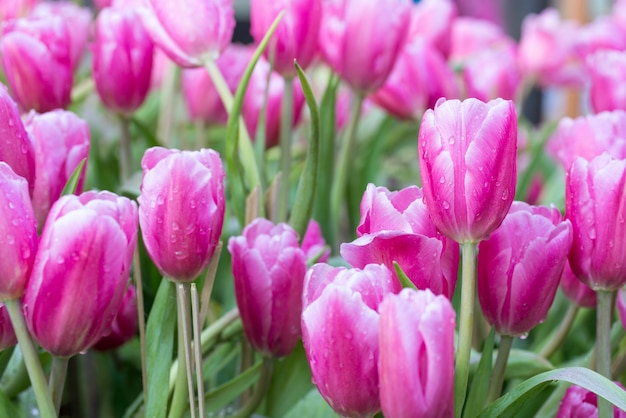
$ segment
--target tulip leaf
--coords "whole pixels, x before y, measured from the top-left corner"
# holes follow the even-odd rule
[[[296,69],[311,116],[311,136],[309,140],[307,154],[304,167],[297,188],[294,206],[292,212],[289,222],[298,234],[301,240],[303,239],[312,213],[317,184],[317,178],[319,170],[320,128],[320,120],[318,106],[311,87],[301,67],[295,62]]]
[[[310,390],[307,394],[286,413],[283,418],[298,418],[302,417],[315,418],[325,418],[335,416],[335,413],[324,399],[316,388]]]
[[[396,261],[393,261],[394,268],[398,277],[399,280],[403,288],[408,288],[412,289],[417,290],[417,288],[414,283],[410,280]]]
[[[495,328],[492,327],[490,332],[484,344],[480,361],[472,382],[469,394],[463,412],[463,417],[476,417],[483,408],[486,402],[488,394],[492,369],[493,348],[495,333]]]
[[[617,407],[626,411],[626,392],[614,383],[605,377],[589,369],[582,367],[569,367],[545,372],[535,376],[523,382],[506,394],[498,399],[481,412],[479,416],[486,418],[506,416],[511,416],[513,411],[517,410],[548,386],[556,381],[563,381],[575,384],[604,398]]]
[[[233,379],[218,387],[205,395],[205,406],[207,411],[217,411],[224,407],[230,403],[245,390],[254,384],[257,380],[259,375],[262,362],[255,363],[256,364],[237,376]]]
[[[23,416],[23,414],[20,414],[17,408],[11,401],[9,397],[2,391],[0,391],[0,416],[5,417],[16,417]]]
[[[145,417],[165,417],[169,395],[169,388],[168,384],[174,345],[176,321],[176,297],[174,284],[168,280],[163,279],[157,292],[148,320],[146,330],[146,361],[148,373],[147,392],[145,406]]]
[[[63,196],[71,194],[75,194],[81,174],[86,163],[86,158],[83,158],[74,170],[72,174],[66,183],[62,191],[61,195]]]

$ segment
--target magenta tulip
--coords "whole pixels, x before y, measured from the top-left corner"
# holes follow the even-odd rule
[[[485,103],[475,99],[468,99],[462,102],[455,100],[446,101],[441,99],[433,110],[428,110],[423,117],[419,134],[419,149],[420,169],[423,186],[424,200],[431,218],[439,231],[458,242],[478,242],[485,238],[498,227],[504,218],[514,198],[516,179],[517,123],[514,102],[498,99]]]
[[[409,42],[419,37],[425,40],[438,50],[445,58],[449,55],[451,44],[451,35],[452,25],[458,14],[457,8],[454,1],[448,0],[423,0],[413,5],[412,10],[411,23],[408,36]]]
[[[351,243],[341,244],[341,255],[354,267],[363,268],[368,264],[383,263],[396,276],[393,261],[397,262],[410,280],[420,289],[429,289],[436,294],[442,294],[449,298],[453,296],[458,273],[459,247],[457,243],[439,233],[430,219],[422,199],[423,191],[414,185],[395,192],[369,184],[361,201],[361,220],[357,230],[358,238]],[[397,278],[394,282],[394,290],[397,294],[401,289],[401,283]]]
[[[320,32],[320,49],[323,56],[333,70],[355,90],[366,93],[371,92],[382,86],[390,73],[404,44],[411,17],[411,3],[405,0],[325,0],[323,4],[323,14]]]
[[[154,42],[174,61],[182,67],[196,67],[203,66],[206,61],[217,59],[222,52],[230,42],[235,25],[233,0],[145,0],[143,8],[140,9],[143,21]]]
[[[506,35],[501,27],[494,23],[489,21],[465,16],[461,16],[453,21],[451,31],[451,42],[450,61],[454,63],[462,63],[476,54],[488,49],[496,49],[503,43],[508,43],[512,40]]]
[[[101,338],[92,348],[101,351],[111,350],[121,346],[130,340],[136,334],[138,325],[137,306],[137,299],[136,290],[133,285],[129,285],[126,290],[125,294],[118,312],[111,326],[110,333]]]
[[[590,55],[602,50],[609,50],[622,51],[626,50],[626,29],[619,24],[613,16],[600,16],[577,30],[575,48],[581,62],[585,62]]]
[[[556,418],[585,418],[596,417],[598,416],[597,395],[594,393],[576,385],[571,385],[566,391],[560,403]],[[615,418],[626,418],[626,412],[614,407],[612,416]],[[622,385],[618,383],[616,384],[623,389]],[[626,390],[623,395],[626,396]]]
[[[301,247],[306,257],[307,263],[311,263],[313,261],[322,263],[327,261],[330,256],[331,252],[322,234],[320,226],[318,222],[312,219],[311,218],[301,243]]]
[[[93,75],[97,91],[105,106],[116,113],[131,114],[141,106],[147,96],[150,86],[154,48],[151,38],[140,22],[138,13],[134,9],[112,8],[106,8],[99,13],[96,25],[95,39],[93,47]]]
[[[306,270],[306,256],[299,246],[297,233],[286,223],[275,225],[266,219],[258,218],[243,229],[243,236],[233,237],[229,240],[228,249],[232,256],[232,269],[235,287],[235,293],[245,333],[252,346],[258,351],[267,356],[280,357],[289,355],[301,337],[300,318],[302,310],[302,293],[304,277]]]
[[[294,77],[296,73],[294,63],[295,59],[302,68],[306,69],[315,57],[318,50],[318,42],[322,10],[322,0],[251,0],[250,5],[251,33],[257,43],[261,41],[280,11],[285,12],[271,39],[269,44],[265,51],[265,55],[268,60],[273,57],[274,70],[286,77]]]
[[[48,16],[44,18],[21,19],[7,22],[3,27],[0,39],[0,54],[3,68],[13,96],[24,110],[34,109],[39,112],[43,112],[66,107],[71,102],[71,89],[73,84],[70,29],[62,18],[57,16]]]
[[[31,113],[27,118],[25,127],[35,146],[37,176],[35,180],[32,201],[39,227],[43,227],[46,217],[51,206],[60,196],[67,182],[81,161],[88,159],[90,144],[90,135],[88,123],[70,111],[56,110],[43,114]],[[76,193],[81,193],[85,172],[84,168],[77,184]]]
[[[592,108],[596,112],[615,110],[626,110],[626,91],[615,86],[621,86],[626,80],[626,55],[623,51],[601,50],[588,57],[586,62],[590,80],[590,97]]]
[[[455,312],[448,300],[442,296],[436,296],[428,290],[422,291],[405,289],[397,295],[390,294],[386,296],[380,305],[379,339],[380,347],[378,369],[380,381],[380,395],[382,411],[387,418],[422,417],[453,417]]]
[[[28,191],[28,185],[25,179],[15,174],[9,165],[0,161],[0,296],[0,301],[18,298],[23,295],[32,267],[38,243],[35,217]]]
[[[577,306],[582,307],[595,308],[597,300],[595,291],[578,279],[571,269],[567,261],[561,279],[560,286],[563,293],[570,301],[574,302]]]
[[[303,297],[302,330],[304,347],[311,369],[313,381],[324,398],[335,411],[342,416],[351,417],[371,417],[380,409],[378,368],[377,367],[379,348],[379,318],[378,307],[384,296],[392,291],[392,277],[390,272],[384,265],[368,265],[362,270],[356,269],[334,268],[325,264],[316,264],[306,273]]]
[[[516,47],[513,42],[501,42],[499,46],[492,48],[486,49],[471,56],[464,64],[462,72],[467,97],[473,97],[485,102],[500,97],[500,98],[512,100],[516,98],[518,87],[521,81],[521,76],[517,64],[517,58]]]
[[[553,302],[572,242],[572,228],[569,221],[561,219],[561,215],[557,209],[538,206],[531,206],[523,202],[514,202],[502,224],[490,237],[479,244],[477,264],[477,291],[481,307],[487,321],[495,327],[497,332],[503,335],[518,336],[525,334],[545,319],[548,311]]]
[[[570,266],[578,278],[594,290],[605,290],[609,291],[620,289],[626,282],[626,160],[614,160],[606,153],[588,162],[581,158],[576,159],[569,170],[566,181],[566,216],[572,223],[574,234],[573,244],[569,257]]]
[[[13,19],[27,16],[33,7],[37,4],[39,0],[3,0],[0,4],[0,23]]]
[[[14,346],[17,344],[17,339],[10,317],[7,309],[3,303],[0,303],[0,351]]]
[[[208,149],[197,151],[183,151],[154,147],[146,151],[142,160],[143,177],[139,199],[139,220],[145,245],[150,256],[163,275],[174,280],[184,282],[192,281],[210,262],[221,235],[224,217],[225,203],[223,180],[225,175],[218,152]]]
[[[67,357],[87,350],[108,332],[121,304],[128,281],[137,235],[137,209],[135,203],[128,199],[108,192],[88,192],[78,196],[70,195],[64,196],[53,205],[43,230],[39,247],[23,301],[23,307],[28,327],[32,335],[43,348],[56,356]]]

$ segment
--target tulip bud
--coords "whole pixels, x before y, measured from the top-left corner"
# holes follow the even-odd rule
[[[25,179],[15,174],[9,165],[0,161],[0,301],[18,298],[23,295],[27,281],[30,275],[37,247],[38,241],[35,217],[28,192],[28,185]]]
[[[316,264],[306,273],[303,297],[302,330],[304,347],[311,369],[313,382],[329,405],[341,416],[354,417],[371,417],[380,409],[378,368],[377,367],[379,348],[379,318],[378,307],[384,296],[392,291],[392,277],[390,272],[384,265],[368,265],[362,270],[355,269],[335,268],[325,264]]]
[[[588,57],[586,62],[590,80],[590,100],[594,112],[598,113],[603,111],[618,110],[626,110],[626,93],[619,88],[613,87],[620,85],[626,81],[626,56],[623,50],[617,51],[605,50],[601,50]]]
[[[268,46],[264,52],[267,59],[273,59],[273,69],[285,77],[294,77],[296,73],[294,59],[304,70],[308,67],[317,53],[319,33],[322,10],[322,0],[251,0],[250,5],[251,33],[257,43],[261,41],[277,16],[282,11],[286,12],[271,38]]]
[[[136,291],[134,285],[129,285],[126,291],[120,307],[111,326],[110,333],[101,338],[92,348],[101,351],[111,350],[121,346],[130,340],[136,334],[138,325]]]
[[[467,97],[473,97],[485,102],[500,97],[500,98],[512,100],[516,98],[517,90],[521,80],[521,76],[517,66],[517,61],[516,47],[513,42],[506,42],[497,47],[484,50],[475,54],[464,63],[463,70],[463,78],[466,89]]]
[[[196,67],[203,66],[205,61],[217,59],[221,53],[230,42],[235,25],[233,0],[186,0],[182,3],[178,0],[145,0],[143,8],[139,9],[141,13],[143,22],[155,43],[174,61],[182,67]]]
[[[10,317],[7,309],[3,303],[0,303],[0,351],[13,346],[17,345],[17,339]]]
[[[611,16],[601,16],[597,17],[592,21],[582,26],[577,32],[576,37],[575,48],[581,62],[584,63],[590,55],[602,50],[607,50],[624,51],[626,48],[626,28],[623,28],[616,20],[615,15]]]
[[[514,102],[498,99],[485,103],[475,99],[445,101],[441,99],[433,110],[428,110],[423,117],[419,134],[419,148],[420,170],[423,185],[424,201],[433,222],[440,232],[458,242],[478,242],[485,238],[498,227],[504,218],[514,198],[516,181],[517,123]]]
[[[597,417],[598,415],[597,400],[597,395],[594,393],[576,385],[571,385],[566,391],[561,402],[557,413],[556,418],[576,418]],[[626,412],[614,407],[613,410],[614,412],[612,416],[615,418],[626,418]],[[623,389],[623,386],[617,382],[616,384]]]
[[[570,266],[578,278],[594,290],[617,290],[626,283],[626,160],[614,160],[606,153],[588,162],[581,158],[576,159],[569,170],[566,181],[566,216],[572,222],[574,238],[569,257]]]
[[[287,224],[274,225],[268,220],[258,218],[243,229],[242,236],[230,237],[228,249],[232,256],[232,269],[235,287],[235,293],[245,333],[252,346],[264,355],[278,357],[286,356],[292,351],[301,336],[300,319],[302,308],[302,292],[304,276],[306,272],[306,260],[304,252],[299,248],[297,233]]]
[[[137,232],[137,209],[135,203],[126,198],[107,192],[88,192],[79,196],[65,195],[52,206],[43,230],[39,247],[23,301],[23,307],[28,327],[32,335],[43,348],[56,356],[67,357],[85,351],[96,343],[109,329],[120,307],[128,281]]]
[[[96,25],[95,39],[93,49],[93,73],[96,89],[105,106],[115,112],[126,114],[132,114],[144,101],[150,87],[153,57],[153,44],[151,38],[140,22],[138,13],[134,9],[112,8],[106,8],[99,13]]]
[[[60,16],[48,16],[44,18],[21,19],[8,22],[4,25],[0,39],[0,54],[3,67],[13,96],[25,111],[33,109],[41,113],[55,109],[67,107],[71,100],[71,90],[73,82],[71,55],[71,41],[69,29],[66,23]]]
[[[392,294],[386,295],[379,308],[380,313],[379,334],[380,351],[378,365],[380,381],[380,395],[382,411],[387,418],[420,417],[453,417],[455,311],[448,300],[442,296],[436,296],[428,290],[422,291],[405,289],[397,295]]]
[[[569,262],[567,262],[562,275],[560,285],[563,292],[566,297],[580,307],[596,308],[596,292],[578,279],[571,269]]]
[[[46,217],[51,206],[60,196],[67,182],[81,161],[88,158],[90,143],[90,134],[88,124],[72,112],[61,110],[56,110],[42,114],[31,113],[25,123],[26,129],[35,146],[37,174],[35,181],[32,201],[39,227],[43,227]],[[81,193],[83,184],[85,168],[82,173],[77,184],[76,193]]]
[[[529,205],[523,202],[514,202],[507,216],[498,229],[492,233],[490,237],[479,244],[477,263],[477,289],[479,301],[485,317],[489,323],[495,326],[497,332],[503,335],[517,336],[525,334],[545,319],[548,311],[553,302],[572,242],[572,227],[568,220],[563,221],[558,209]]]
[[[425,40],[438,50],[445,58],[449,55],[451,44],[451,35],[452,25],[456,18],[458,13],[455,2],[448,0],[423,0],[413,5],[412,10],[411,23],[407,40],[409,42],[415,38],[420,37]]]
[[[163,275],[177,281],[188,282],[193,280],[210,262],[221,235],[224,217],[225,203],[223,180],[225,175],[218,152],[208,149],[197,151],[183,151],[154,147],[146,151],[142,160],[143,175],[139,203],[139,219],[146,250]]]
[[[320,226],[318,222],[312,219],[311,218],[301,243],[301,247],[305,254],[308,264],[312,260],[322,263],[327,261],[330,256],[331,251],[327,245],[322,234]]]
[[[490,21],[464,16],[460,16],[453,21],[451,31],[451,42],[450,61],[456,64],[462,64],[473,56],[485,50],[498,48],[501,44],[511,42],[500,26]]]

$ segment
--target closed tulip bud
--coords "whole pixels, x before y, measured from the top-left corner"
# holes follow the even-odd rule
[[[145,245],[148,253],[162,274],[176,281],[191,282],[207,266],[211,259],[221,235],[224,217],[225,203],[223,180],[225,175],[218,152],[208,149],[197,151],[183,151],[154,147],[146,151],[142,160],[143,175],[139,203],[139,220]]]
[[[251,0],[250,5],[251,33],[257,43],[261,41],[280,11],[286,11],[282,19],[271,38],[268,46],[265,50],[265,55],[268,60],[272,57],[275,71],[286,77],[294,77],[296,73],[294,59],[305,70],[315,57],[318,50],[318,42],[322,10],[322,0]]]
[[[88,124],[72,112],[61,110],[56,110],[42,114],[31,113],[27,118],[25,127],[35,147],[37,174],[34,184],[34,190],[32,200],[38,224],[42,228],[52,204],[59,198],[67,182],[81,161],[88,158],[90,143],[90,134]],[[76,186],[76,193],[81,193],[84,179],[84,169]]]
[[[394,260],[398,264],[418,289],[429,289],[436,294],[442,294],[450,298],[453,296],[458,273],[459,247],[457,243],[439,233],[430,219],[422,199],[423,191],[414,185],[395,192],[369,184],[361,202],[361,220],[357,230],[358,238],[351,243],[341,244],[341,255],[354,267],[363,268],[368,264],[384,263],[395,277]],[[394,282],[394,290],[397,294],[401,289],[401,283],[397,278]]]
[[[566,391],[560,403],[556,418],[585,418],[598,416],[598,400],[596,394],[581,387],[576,385],[571,385]],[[621,410],[614,406],[612,416],[615,418],[626,418],[626,411]],[[620,383],[616,383],[619,387],[623,389],[623,387]],[[623,395],[626,396],[626,390]]]
[[[97,91],[105,106],[116,113],[131,114],[142,105],[149,91],[154,51],[152,40],[140,22],[138,13],[134,9],[112,8],[106,8],[99,13],[96,25],[95,39],[93,47],[93,75]]]
[[[31,141],[28,137],[21,119],[19,111],[16,104],[10,96],[5,86],[0,83],[0,138],[4,139],[0,150],[0,161],[6,162],[16,174],[26,179],[28,183],[28,188],[31,195],[33,191],[35,179],[35,152]]]
[[[573,244],[569,256],[570,266],[578,278],[594,290],[605,290],[609,291],[620,289],[626,282],[626,160],[614,160],[606,153],[588,162],[581,158],[576,159],[569,170],[566,181],[566,216],[572,223],[574,234]]]
[[[0,161],[0,301],[18,298],[23,295],[27,281],[30,275],[38,243],[36,223],[26,180],[15,174],[9,165]]]
[[[419,134],[419,149],[420,171],[423,184],[424,201],[433,222],[440,232],[460,243],[481,241],[498,227],[506,215],[515,195],[517,140],[517,119],[513,102],[498,99],[485,103],[475,99],[445,101],[441,99],[433,110],[428,110],[423,117]]]
[[[566,297],[580,307],[595,308],[596,306],[596,292],[578,279],[571,269],[567,261],[562,275],[560,285],[561,289]]]
[[[537,206],[531,206],[523,202],[514,202],[509,213],[500,226],[489,238],[481,242],[478,248],[477,271],[477,289],[479,301],[485,317],[489,323],[495,326],[497,332],[503,335],[518,336],[525,334],[545,319],[548,311],[553,302],[572,242],[572,228],[569,221],[561,219],[561,215],[557,209]]]
[[[283,223],[276,225],[266,219],[258,218],[244,228],[242,236],[233,237],[229,240],[228,249],[232,257],[232,268],[237,302],[245,333],[252,346],[258,351],[267,356],[280,357],[288,355],[293,349],[301,337],[300,318],[302,310],[302,293],[304,277],[306,270],[306,256],[299,246],[297,234],[289,225]]]
[[[589,56],[601,50],[607,50],[624,51],[626,48],[626,28],[623,28],[616,20],[614,16],[601,16],[586,24],[580,28],[577,32],[575,49],[583,64]]]
[[[497,47],[484,50],[475,54],[466,61],[463,67],[463,78],[466,90],[467,97],[473,97],[482,101],[486,101],[498,98],[498,97],[511,100],[515,99],[521,79],[521,75],[517,66],[517,61],[516,48],[514,42],[506,42]]]
[[[182,67],[202,67],[206,61],[217,59],[222,52],[230,42],[235,25],[233,0],[160,0],[146,0],[140,10],[143,22],[155,43],[174,61]]]
[[[56,356],[68,357],[88,349],[107,333],[120,307],[128,281],[137,232],[137,209],[135,203],[126,198],[107,192],[88,192],[79,196],[67,195],[58,200],[51,209],[43,230],[39,247],[23,301],[23,308],[29,330],[41,347]]]
[[[593,110],[597,113],[604,111],[617,110],[626,110],[626,92],[613,86],[620,85],[626,81],[626,54],[622,51],[601,50],[589,56],[586,62],[590,78],[590,99]]]
[[[488,49],[496,48],[502,44],[511,42],[504,32],[501,26],[489,21],[472,17],[461,16],[453,20],[451,31],[451,49],[449,59],[454,63],[463,63],[474,55]]]
[[[126,291],[120,307],[111,326],[110,332],[99,340],[92,348],[101,351],[111,350],[121,346],[130,340],[136,334],[138,325],[137,308],[137,299],[136,290],[133,285],[129,285]]]
[[[323,263],[327,261],[330,256],[331,251],[323,237],[319,223],[311,218],[301,243],[301,247],[305,254],[308,264],[312,260]]]
[[[404,0],[328,0],[323,2],[323,14],[320,32],[320,49],[325,59],[334,71],[355,90],[365,93],[371,92],[382,86],[390,73],[407,35],[411,17],[411,2]]]
[[[412,10],[411,23],[407,39],[412,40],[417,37],[421,37],[442,53],[445,58],[449,55],[451,44],[451,32],[453,23],[456,18],[458,13],[457,8],[454,2],[449,0],[423,0],[413,5]]]
[[[380,313],[379,334],[380,350],[378,366],[380,382],[380,395],[382,411],[385,416],[391,418],[416,417],[453,417],[455,312],[448,300],[442,296],[436,296],[428,290],[422,291],[405,289],[397,295],[390,294],[385,297],[379,308]]]
[[[13,96],[25,111],[33,109],[41,113],[55,109],[67,107],[71,100],[71,90],[73,82],[71,55],[71,40],[66,22],[60,16],[48,16],[44,18],[20,19],[11,21],[4,24],[0,41],[0,54],[3,68]]]
[[[17,339],[10,317],[7,309],[3,303],[0,303],[0,351],[14,346],[17,344]]]
[[[362,270],[356,269],[334,268],[325,264],[316,264],[306,273],[303,297],[302,330],[304,347],[311,369],[313,382],[329,405],[341,416],[350,417],[371,417],[380,409],[378,368],[379,344],[379,305],[385,295],[392,291],[392,277],[390,272],[384,265],[368,265]]]

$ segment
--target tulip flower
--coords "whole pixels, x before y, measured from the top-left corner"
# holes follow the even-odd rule
[[[559,209],[536,206],[531,206],[523,202],[514,202],[507,216],[497,230],[487,239],[480,243],[478,249],[477,272],[478,297],[483,312],[488,322],[495,326],[497,332],[503,335],[518,336],[525,334],[545,319],[548,311],[553,302],[572,242],[572,228],[569,220],[562,221]]]
[[[311,369],[313,382],[329,405],[341,416],[356,417],[371,417],[380,409],[378,368],[377,367],[379,348],[379,318],[378,307],[384,296],[392,291],[392,277],[390,272],[384,265],[368,265],[362,270],[356,269],[334,268],[325,264],[316,264],[306,273],[303,296],[302,332],[304,346]]]
[[[516,180],[517,122],[514,102],[498,99],[485,103],[475,99],[468,99],[464,101],[440,99],[434,110],[428,110],[423,117],[419,134],[419,149],[420,169],[423,186],[424,200],[432,220],[439,231],[458,242],[478,242],[486,237],[498,227],[504,218],[513,200]]]
[[[55,356],[68,357],[88,349],[107,333],[120,307],[128,281],[137,232],[137,209],[135,203],[126,198],[107,192],[88,192],[78,196],[70,195],[64,196],[53,205],[46,221],[32,271],[23,300],[23,308],[29,330],[40,346]]]
[[[322,0],[251,0],[250,5],[251,33],[258,44],[268,31],[279,12],[284,11],[284,15],[271,38],[268,46],[264,52],[268,61],[273,58],[273,69],[285,77],[294,77],[296,73],[294,59],[305,70],[315,57],[318,50],[318,42],[322,10]]]
[[[44,112],[58,108],[65,108],[71,102],[71,90],[73,82],[71,55],[71,46],[70,29],[62,18],[58,16],[48,16],[44,18],[19,19],[7,22],[3,27],[0,39],[0,53],[2,64],[13,96],[24,110],[34,109],[39,112]]]
[[[311,218],[301,243],[301,247],[305,254],[308,264],[311,260],[322,263],[327,261],[330,256],[331,251],[327,245],[322,234],[320,226],[318,222],[312,219]]]
[[[14,346],[17,344],[17,339],[10,317],[7,309],[4,304],[0,303],[0,351]]]
[[[10,96],[5,86],[0,83],[0,137],[3,138],[3,144],[0,148],[0,161],[6,162],[16,174],[27,179],[29,191],[32,195],[35,179],[35,154],[32,143],[27,134],[24,128],[17,105]]]
[[[235,287],[235,293],[245,333],[252,346],[266,356],[280,357],[288,355],[293,349],[300,338],[300,317],[302,310],[302,293],[304,277],[306,270],[306,258],[304,253],[299,247],[297,233],[288,225],[283,223],[276,225],[266,219],[258,218],[243,229],[242,236],[233,237],[229,240],[228,249],[232,256],[232,269]]]
[[[106,8],[99,13],[96,25],[95,39],[93,47],[93,75],[97,91],[105,106],[115,112],[126,114],[131,114],[142,105],[148,93],[150,86],[154,50],[152,41],[142,24],[138,23],[139,15],[134,9],[112,8]]]
[[[328,0],[323,2],[323,12],[320,33],[320,50],[325,60],[335,72],[355,90],[364,93],[372,92],[383,85],[394,65],[405,40],[411,17],[411,3],[405,0]]]
[[[560,403],[556,418],[575,418],[598,417],[598,400],[596,394],[581,387],[572,384],[566,391]],[[613,410],[614,412],[612,416],[615,418],[626,418],[626,412],[614,407]],[[620,383],[615,383],[619,386],[623,388]]]
[[[14,173],[10,166],[0,160],[0,301],[19,298],[24,292],[32,267],[38,243],[35,217],[31,203],[26,180]]]
[[[111,326],[110,333],[101,338],[93,347],[97,350],[102,351],[111,350],[121,346],[130,340],[136,334],[138,325],[136,291],[134,285],[129,285],[126,291],[120,307]]]
[[[453,21],[451,31],[451,49],[449,57],[451,62],[456,63],[462,63],[476,54],[488,49],[497,49],[501,44],[511,42],[510,38],[508,38],[501,27],[494,23],[489,21],[465,16],[460,16]]]
[[[422,199],[423,195],[422,190],[415,186],[411,186],[396,192],[391,192],[385,188],[368,184],[361,203],[361,220],[357,230],[358,238],[351,243],[341,244],[341,254],[353,267],[364,268],[367,264],[378,263],[385,264],[395,277],[394,260],[418,289],[429,289],[436,294],[442,294],[449,298],[453,296],[458,273],[459,247],[457,243],[439,233],[430,219]],[[402,288],[397,278],[394,282],[394,290],[397,294]]]
[[[513,42],[503,42],[497,47],[486,49],[471,56],[464,64],[462,71],[467,97],[473,97],[483,101],[487,101],[500,97],[500,98],[512,100],[516,98],[517,90],[521,80],[521,76],[517,66],[517,61],[516,47]]]
[[[13,19],[27,16],[30,11],[39,0],[5,0],[0,3],[0,23]]]
[[[586,24],[577,30],[575,48],[581,62],[585,62],[589,56],[599,51],[604,50],[624,51],[626,48],[626,28],[623,28],[616,20],[614,16],[601,16]]]
[[[208,60],[215,60],[230,42],[235,25],[233,0],[157,0],[147,0],[140,10],[143,22],[153,40],[174,62],[183,67],[201,67]]]
[[[590,98],[592,107],[595,113],[604,111],[617,110],[626,110],[626,93],[619,88],[614,87],[623,84],[626,79],[626,55],[623,51],[601,50],[588,57],[586,63],[590,78]]]
[[[594,290],[610,291],[620,289],[626,282],[626,160],[614,160],[606,153],[588,162],[581,158],[576,159],[569,170],[566,181],[566,216],[572,222],[574,238],[569,258],[571,268],[578,278]]]
[[[30,113],[25,123],[26,129],[35,146],[36,167],[37,173],[34,184],[34,190],[32,200],[38,224],[42,228],[51,205],[60,197],[67,182],[81,161],[88,158],[90,143],[90,135],[88,123],[70,111],[56,110],[42,114]],[[84,179],[84,170],[77,184],[76,193],[81,193]]]
[[[416,38],[419,37],[425,40],[438,50],[445,57],[449,56],[451,45],[451,32],[453,23],[457,17],[458,11],[455,2],[448,0],[423,0],[413,5],[409,33],[407,37],[407,42],[410,42]]]
[[[566,297],[580,307],[596,308],[596,292],[578,279],[571,269],[567,261],[562,275],[560,285],[561,289]]]
[[[405,289],[397,295],[391,294],[386,296],[380,305],[379,339],[380,349],[378,368],[380,383],[380,395],[382,411],[385,417],[452,417],[454,405],[453,401],[455,313],[449,301],[444,296],[436,296],[428,290],[422,291]]]
[[[162,274],[176,281],[187,282],[192,281],[210,262],[221,234],[224,218],[225,202],[223,181],[224,173],[218,152],[208,149],[197,151],[183,151],[154,147],[146,151],[142,160],[143,175],[139,203],[139,220],[145,245],[148,253]]]

